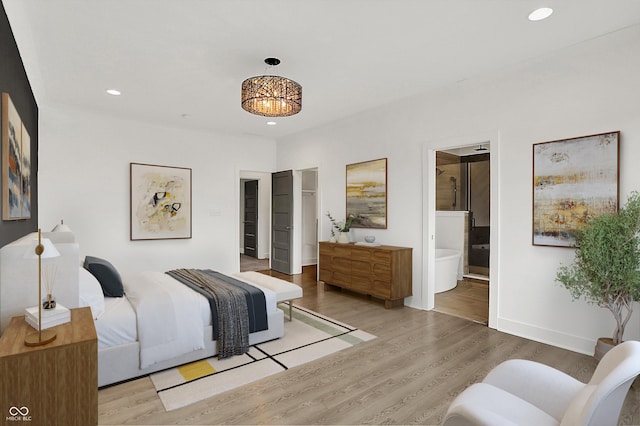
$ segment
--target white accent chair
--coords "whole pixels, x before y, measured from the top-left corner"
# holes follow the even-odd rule
[[[494,368],[481,383],[473,384],[462,392],[452,403],[444,419],[443,426],[472,425],[533,425],[537,426],[550,425],[591,425],[595,426],[616,425],[627,393],[634,380],[640,373],[640,341],[627,341],[616,346],[605,355],[598,365],[589,383],[585,384],[558,370],[536,362],[517,359],[505,361]]]

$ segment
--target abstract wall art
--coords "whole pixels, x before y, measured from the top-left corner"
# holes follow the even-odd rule
[[[372,228],[387,229],[387,158],[346,165],[346,218],[353,216],[352,228]]]
[[[576,233],[592,218],[602,214],[617,211],[619,202],[619,147],[620,131],[606,133],[548,142],[533,144],[533,220],[532,241],[534,245],[568,247],[575,247]]]
[[[192,238],[191,216],[191,184],[192,172],[190,168],[184,168],[135,163],[130,163],[131,203],[130,236],[131,240],[176,239]]]
[[[1,121],[2,149],[2,220],[14,220],[29,219],[31,215],[31,161],[30,138],[8,93],[2,93],[2,102],[1,109],[2,117]]]

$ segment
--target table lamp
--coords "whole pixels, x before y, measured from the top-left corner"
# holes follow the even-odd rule
[[[42,331],[42,290],[41,286],[42,280],[42,266],[41,262],[42,258],[53,258],[61,255],[50,240],[41,238],[41,230],[38,228],[38,234],[37,245],[35,240],[26,252],[24,257],[28,259],[33,259],[37,257],[38,261],[38,332],[27,335],[24,342],[26,346],[37,346],[44,345],[51,342],[56,339],[56,331],[49,329]]]
[[[50,231],[53,232],[73,232],[69,226],[65,224],[63,220],[61,220],[60,224],[56,224],[52,230]]]

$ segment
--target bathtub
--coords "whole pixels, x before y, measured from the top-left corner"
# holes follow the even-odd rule
[[[451,249],[435,249],[435,293],[438,293],[450,290],[456,287],[458,275],[459,265],[462,253],[460,251]]]

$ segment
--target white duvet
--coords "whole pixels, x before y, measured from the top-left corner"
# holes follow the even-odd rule
[[[138,339],[140,346],[140,369],[145,368],[153,364],[204,348],[204,326],[201,314],[202,301],[208,304],[205,298],[164,273],[160,272],[143,272],[127,277],[123,280],[125,293],[136,313]]]

